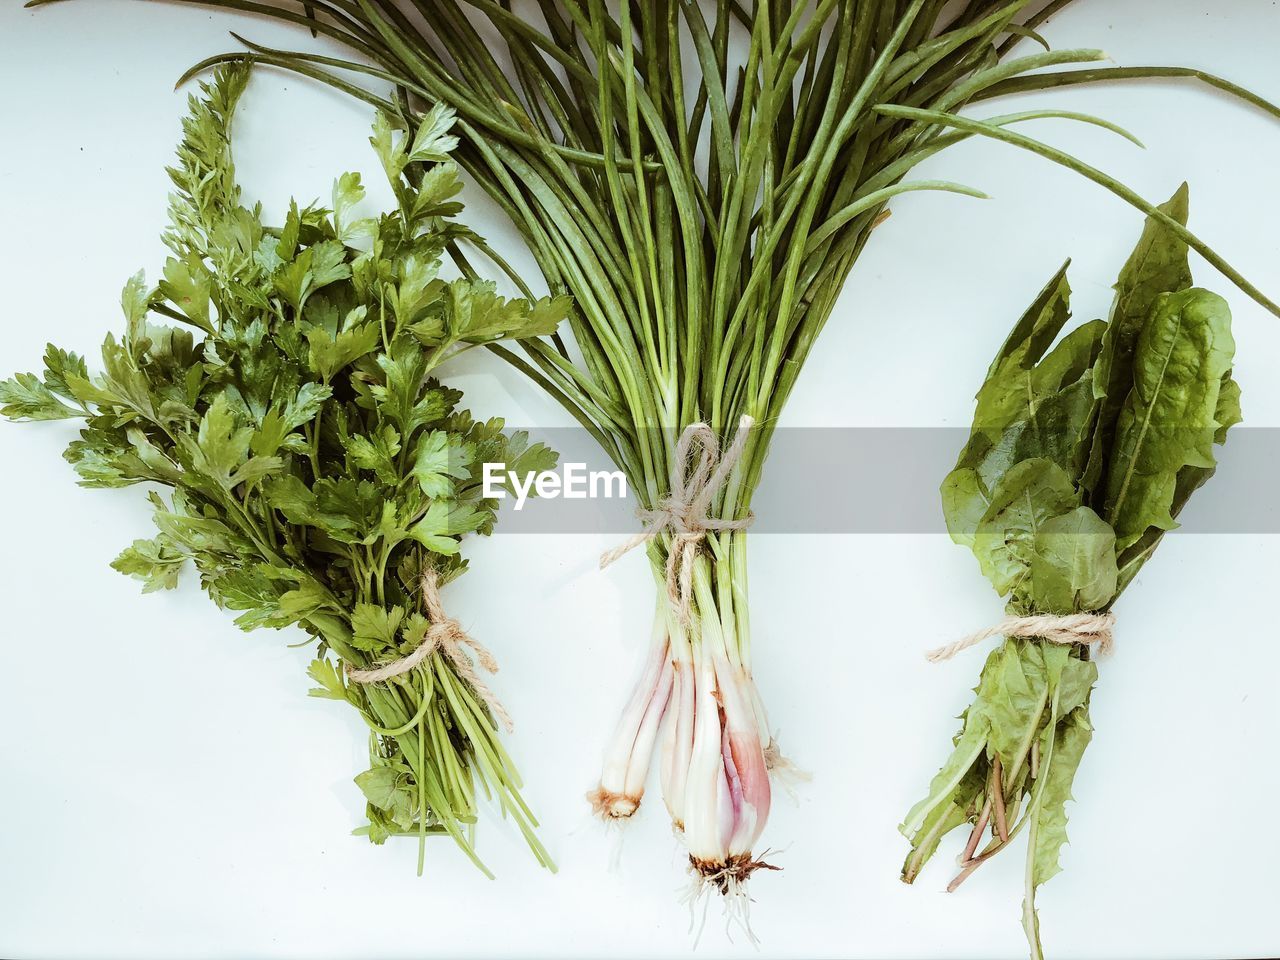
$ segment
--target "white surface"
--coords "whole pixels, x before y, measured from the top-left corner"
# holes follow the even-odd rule
[[[122,546],[151,529],[139,491],[81,491],[61,457],[67,426],[0,426],[0,494],[8,537],[0,562],[5,690],[0,699],[0,956],[683,956],[693,953],[679,855],[657,798],[627,831],[619,869],[608,866],[614,840],[588,819],[582,799],[647,635],[651,588],[639,556],[602,575],[593,570],[603,537],[502,536],[469,545],[475,569],[450,591],[449,604],[501,657],[500,692],[520,724],[512,743],[560,875],[537,871],[517,835],[493,819],[481,824],[481,851],[500,878],[487,882],[445,841],[429,846],[427,876],[415,880],[413,843],[376,848],[347,834],[362,816],[352,778],[366,749],[358,717],[336,704],[306,698],[305,651],[286,649],[284,634],[241,634],[188,582],[176,593],[146,596],[106,566]],[[982,657],[929,667],[921,649],[990,621],[1000,607],[968,554],[943,537],[768,536],[751,552],[757,676],[785,746],[815,776],[796,805],[780,800],[764,838],[786,870],[754,882],[758,950],[724,936],[713,907],[699,956],[1021,957],[1019,860],[997,860],[950,897],[948,851],[909,889],[896,879],[905,844],[894,828],[941,762]],[[1280,643],[1254,622],[1273,608],[1280,537],[1173,536],[1122,603],[1119,643],[1092,701],[1097,735],[1078,779],[1064,872],[1041,892],[1044,934],[1055,958],[1277,955],[1276,738]],[[4,279],[0,371],[37,368],[45,339],[94,355],[127,275],[162,263],[165,174],[185,103],[170,84],[194,59],[227,47],[232,26],[261,40],[302,41],[280,26],[186,8],[97,0],[25,13],[11,0],[0,11],[0,268]],[[992,348],[1053,267],[1073,255],[1077,314],[1099,314],[1141,218],[1111,196],[1035,158],[987,143],[968,143],[917,171],[989,189],[993,202],[920,195],[901,199],[859,264],[786,413],[787,425],[963,425]],[[1033,127],[1159,200],[1190,179],[1193,227],[1273,296],[1279,295],[1280,124],[1196,87],[1144,84],[1035,97],[1103,114],[1137,132],[1149,150],[1057,121]],[[1271,2],[1082,0],[1045,30],[1057,47],[1103,45],[1119,63],[1194,63],[1280,98],[1275,49],[1280,13]],[[366,109],[294,78],[255,79],[239,127],[242,178],[276,210],[288,194],[324,195],[338,171],[371,168]],[[1280,324],[1200,265],[1196,276],[1232,300],[1248,423],[1280,426]],[[564,423],[564,414],[494,360],[474,354],[452,374],[476,411],[539,424]],[[473,192],[472,223],[511,250],[510,234]],[[892,627],[898,609],[911,610],[916,630]]]

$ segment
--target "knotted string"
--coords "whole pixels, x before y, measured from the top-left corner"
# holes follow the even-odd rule
[[[445,615],[439,591],[438,574],[428,565],[421,575],[421,590],[424,607],[431,624],[421,644],[405,657],[372,669],[358,669],[346,662],[345,670],[348,677],[355,682],[363,684],[380,682],[412,671],[434,653],[441,652],[453,666],[457,676],[469,685],[508,732],[513,730],[513,721],[495,694],[481,678],[467,651],[468,647],[483,669],[491,674],[499,671],[498,663],[490,651],[464,631],[458,621]]]
[[[955,642],[928,652],[927,658],[934,663],[950,659],[960,652],[994,636],[1039,638],[1057,644],[1096,644],[1100,654],[1108,653],[1112,645],[1115,616],[1111,613],[1085,613],[1059,615],[1007,616],[997,624],[971,634]]]
[[[692,616],[692,578],[696,555],[708,531],[738,531],[747,529],[754,520],[751,516],[735,520],[707,516],[712,500],[723,487],[741,458],[754,422],[752,417],[743,415],[731,445],[721,454],[717,437],[706,423],[692,423],[680,434],[670,472],[670,494],[657,502],[654,509],[637,511],[645,529],[600,557],[601,570],[633,549],[652,540],[665,530],[670,529],[672,540],[666,563],[666,583],[669,598],[682,624],[688,624]]]

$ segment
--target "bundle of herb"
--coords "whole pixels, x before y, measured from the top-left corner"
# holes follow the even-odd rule
[[[1111,608],[1153,552],[1189,498],[1215,471],[1213,448],[1240,419],[1240,390],[1230,374],[1234,348],[1227,304],[1214,294],[1192,286],[1186,243],[1153,217],[1119,276],[1110,318],[1080,325],[1059,339],[1070,317],[1065,265],[1050,281],[998,351],[979,393],[970,439],[941,488],[951,538],[973,549],[983,572],[1007,603],[1011,618],[992,630],[1008,637],[989,657],[950,758],[901,827],[913,846],[901,876],[911,883],[951,829],[971,826],[954,887],[1023,832],[1027,834],[1026,896],[1022,919],[1034,958],[1041,956],[1035,889],[1058,872],[1072,782],[1092,733],[1088,700],[1098,672],[1090,650],[1110,643]],[[1186,186],[1160,209],[1180,224],[1187,220]],[[934,654],[949,657],[979,634]]]
[[[514,222],[553,292],[571,293],[574,351],[548,337],[522,340],[524,355],[498,350],[556,397],[626,473],[649,521],[646,547],[660,593],[653,653],[610,746],[595,804],[605,816],[628,817],[638,806],[656,743],[661,743],[664,798],[701,884],[732,894],[761,863],[754,853],[770,808],[769,774],[779,757],[751,670],[745,525],[778,417],[853,265],[892,198],[913,189],[979,193],[946,181],[905,181],[917,163],[974,134],[1000,140],[1069,167],[1156,217],[1274,313],[1278,308],[1178,223],[1099,170],[1009,128],[1020,121],[1058,116],[1117,128],[1095,117],[1043,109],[976,120],[956,111],[990,96],[1069,83],[1161,75],[1161,68],[1059,73],[1056,67],[1104,60],[1101,50],[1048,51],[1010,58],[1016,45],[1066,2],[963,0],[776,0],[541,1],[518,8],[497,0],[190,0],[275,17],[349,46],[353,60],[256,46],[193,67],[244,57],[308,75],[408,119],[442,101],[457,110],[462,141],[454,156]],[[1280,117],[1279,109],[1217,78],[1195,75]],[[395,87],[388,98],[352,82],[347,71]],[[717,447],[734,430],[730,472]]]
[[[442,360],[476,344],[553,332],[566,307],[562,300],[506,301],[485,283],[440,280],[436,272],[445,246],[471,233],[450,219],[461,209],[448,110],[431,111],[410,143],[379,117],[372,141],[400,203],[396,212],[367,220],[354,214],[364,192],[357,174],[346,173],[334,184],[332,210],[292,204],[283,227],[265,227],[260,208],[242,206],[230,154],[229,123],[248,76],[244,65],[221,69],[185,118],[165,241],[173,254],[155,291],[138,274],[124,287],[125,332],[102,345],[103,373],[92,380],[82,357],[49,345],[43,377],[24,373],[0,386],[4,415],[18,420],[84,419],[87,424],[65,454],[89,488],[145,483],[172,490],[167,499],[152,491],[158,535],[127,548],[112,566],[143,581],[147,591],[174,586],[189,560],[215,603],[237,612],[241,628],[300,626],[318,641],[311,695],[347,702],[370,726],[371,767],[355,779],[368,801],[366,834],[376,844],[395,834],[420,838],[435,834],[448,834],[482,870],[472,842],[479,788],[518,824],[539,862],[551,868],[496,728],[504,715],[462,647],[470,646],[485,666],[492,658],[442,615],[435,587],[463,572],[459,537],[493,529],[497,503],[480,497],[482,462],[505,462],[520,472],[554,465],[554,454],[522,436],[504,437],[501,421],[477,422],[457,407],[461,395],[430,378]]]

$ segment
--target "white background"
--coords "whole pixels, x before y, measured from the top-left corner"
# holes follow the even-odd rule
[[[139,491],[82,491],[60,456],[69,427],[0,425],[4,693],[0,695],[0,956],[684,956],[693,952],[680,858],[656,794],[627,832],[617,868],[609,865],[617,839],[589,820],[582,797],[647,638],[652,586],[638,554],[602,575],[593,568],[606,537],[503,535],[468,545],[474,571],[447,592],[447,604],[503,661],[497,684],[519,725],[511,744],[561,874],[539,872],[516,834],[495,819],[481,824],[481,852],[500,878],[488,882],[446,841],[429,845],[426,876],[415,879],[413,842],[376,848],[348,833],[363,817],[353,776],[366,760],[364,729],[349,708],[305,697],[307,651],[285,648],[297,635],[240,632],[187,581],[178,592],[147,596],[107,566],[122,546],[152,529]],[[1021,957],[1021,859],[996,859],[954,896],[943,895],[956,835],[912,889],[896,879],[906,846],[895,827],[940,764],[981,662],[981,653],[930,667],[920,651],[997,618],[1001,607],[968,553],[939,536],[765,536],[755,539],[751,557],[757,677],[786,750],[815,777],[795,805],[780,799],[765,836],[786,871],[753,880],[759,950],[724,935],[713,905],[699,956]],[[1055,958],[1266,956],[1280,952],[1276,897],[1280,645],[1272,622],[1280,537],[1171,536],[1121,603],[1118,653],[1104,664],[1092,707],[1097,733],[1077,782],[1064,872],[1041,892],[1044,935]],[[0,13],[1,371],[36,368],[47,338],[92,356],[106,329],[118,329],[118,289],[141,266],[159,272],[168,163],[185,103],[171,83],[195,59],[229,47],[229,27],[267,41],[306,42],[281,26],[177,6],[91,0],[29,12],[6,0]],[[784,417],[785,426],[966,425],[975,386],[996,344],[1048,275],[1070,254],[1077,317],[1104,314],[1114,274],[1138,232],[1141,217],[1110,195],[1032,156],[975,141],[936,158],[915,174],[964,181],[992,192],[992,202],[923,194],[901,199],[859,263]],[[1280,297],[1280,123],[1195,86],[1144,84],[1041,95],[1033,101],[1101,113],[1139,134],[1145,153],[1103,132],[1050,120],[1026,128],[1097,163],[1157,201],[1192,181],[1192,227],[1274,297]],[[1120,64],[1185,63],[1217,71],[1280,100],[1280,11],[1272,2],[1080,0],[1044,30],[1056,47],[1103,46]],[[296,79],[263,73],[252,83],[238,132],[246,189],[278,212],[288,195],[325,196],[336,173],[354,168],[376,183],[364,107]],[[1197,278],[1232,301],[1247,423],[1280,427],[1280,324],[1199,263]],[[448,373],[478,413],[543,425],[568,423],[563,413],[494,359],[472,354]],[[510,251],[512,234],[473,190],[470,222]]]

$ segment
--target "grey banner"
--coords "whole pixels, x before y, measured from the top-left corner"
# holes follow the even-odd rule
[[[967,428],[798,428],[774,430],[761,484],[753,498],[754,534],[945,533],[938,489],[970,435]],[[1219,464],[1216,475],[1194,495],[1181,516],[1179,533],[1280,533],[1280,497],[1276,497],[1276,477],[1280,469],[1280,428],[1234,427],[1225,446],[1213,448]],[[596,478],[596,497],[531,497],[517,510],[514,495],[505,498],[498,533],[634,533],[639,527],[633,490],[625,497],[604,497],[606,485],[616,494],[618,485]],[[617,470],[586,431],[575,429],[530,429],[530,436],[560,452],[560,474],[568,463],[582,464],[580,488],[590,489],[590,472],[605,473]]]

